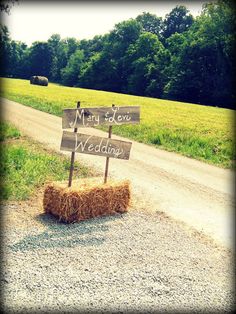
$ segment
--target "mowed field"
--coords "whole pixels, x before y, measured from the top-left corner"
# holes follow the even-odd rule
[[[50,82],[48,87],[34,85],[30,85],[29,80],[11,79],[1,78],[1,96],[49,113],[61,116],[64,108],[76,108],[77,101],[81,101],[81,107],[89,107],[110,106],[114,104],[118,106],[132,105],[141,106],[141,124],[135,125],[113,126],[113,133],[144,143],[168,150],[177,152],[189,157],[201,160],[221,167],[230,168],[235,168],[235,154],[234,127],[234,111],[215,107],[210,107],[186,103],[143,97],[100,91],[86,89],[66,87],[51,83]]]

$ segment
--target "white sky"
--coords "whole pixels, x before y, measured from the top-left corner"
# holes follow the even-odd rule
[[[112,30],[116,24],[130,18],[134,18],[143,12],[155,13],[159,17],[164,17],[177,5],[185,5],[195,17],[201,13],[202,4],[209,1],[157,1],[134,1],[93,1],[84,1],[72,2],[66,1],[62,2],[28,1],[19,0],[19,5],[16,4],[11,10],[10,15],[3,13],[2,18],[3,23],[8,27],[11,39],[18,40],[30,45],[35,41],[47,41],[52,34],[60,34],[61,38],[74,37],[77,39],[90,39],[97,35],[105,34]]]

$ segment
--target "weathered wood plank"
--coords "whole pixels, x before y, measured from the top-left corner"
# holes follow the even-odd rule
[[[75,133],[64,131],[63,132],[60,149],[64,151],[76,152],[81,153],[96,155],[120,159],[124,159],[128,160],[129,159],[132,143],[108,138],[106,138],[79,133]]]
[[[87,127],[103,125],[113,125],[132,124],[136,124],[140,123],[140,106],[131,106],[117,107],[113,107],[107,107],[89,108],[71,109],[67,109],[63,110],[62,123],[62,128],[64,129],[68,128],[83,127]]]

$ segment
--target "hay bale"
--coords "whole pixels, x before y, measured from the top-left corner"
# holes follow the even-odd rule
[[[110,215],[127,212],[130,201],[130,185],[128,181],[118,182],[110,182],[106,184],[100,184],[95,180],[82,179],[78,181],[75,188],[75,182],[73,187],[68,188],[64,182],[64,184],[55,182],[55,183],[50,184],[45,188],[43,202],[44,211],[58,217],[60,221],[67,222],[67,223],[76,222],[99,216]]]
[[[35,76],[31,76],[30,79],[30,84],[34,84],[34,82]]]
[[[30,79],[30,84],[45,86],[48,86],[48,79],[46,77],[42,76],[31,76]]]

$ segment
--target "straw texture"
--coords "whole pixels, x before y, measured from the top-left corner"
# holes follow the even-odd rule
[[[65,183],[61,183],[55,182],[50,184],[45,188],[43,202],[44,211],[58,217],[60,221],[67,222],[67,223],[76,222],[95,217],[100,216],[126,212],[130,203],[130,184],[128,181],[116,182],[111,182],[104,184],[99,184],[96,180],[92,179],[92,180],[85,179],[74,183],[74,187],[67,188]]]

